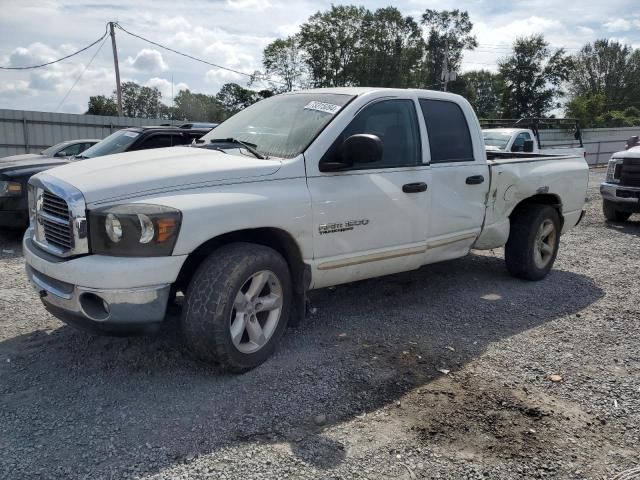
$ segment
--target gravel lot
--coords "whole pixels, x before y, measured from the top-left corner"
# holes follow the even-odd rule
[[[0,234],[0,479],[54,478],[237,479],[270,478],[456,478],[611,478],[640,464],[640,215],[623,225],[607,225],[601,213],[598,186],[604,171],[591,173],[589,213],[579,227],[563,238],[555,271],[545,280],[534,284],[509,277],[500,251],[488,252],[408,273],[315,292],[312,299],[317,311],[302,327],[289,331],[277,355],[260,368],[241,376],[224,375],[192,361],[175,338],[175,327],[151,339],[95,337],[65,326],[46,313],[25,278],[18,234]],[[561,375],[562,381],[551,382],[550,375]]]

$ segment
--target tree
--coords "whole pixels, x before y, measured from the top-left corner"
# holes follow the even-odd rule
[[[310,17],[307,22],[302,25],[299,36],[300,40],[300,45],[306,52],[306,62],[310,71],[313,85],[317,87],[324,87],[347,86],[356,84],[355,68],[361,45],[363,23],[367,12],[364,7],[348,6],[332,6],[328,12],[318,12]]]
[[[152,87],[141,86],[134,82],[126,82],[121,85],[122,97],[122,108],[124,117],[157,118],[160,112],[160,107],[161,93],[156,87]]]
[[[601,39],[585,45],[575,57],[572,71],[570,77],[570,91],[575,96],[589,97],[595,95],[603,95],[608,103],[620,103],[629,100],[629,95],[632,91],[634,86],[629,84],[638,73],[633,71],[637,68],[633,61],[633,50],[630,46],[606,39]]]
[[[450,71],[458,71],[461,66],[463,50],[472,50],[478,46],[476,37],[471,32],[473,25],[467,12],[456,9],[439,11],[427,9],[422,16],[422,24],[428,28],[426,44],[426,56],[424,68],[425,81],[427,86],[433,86],[440,82],[443,69],[443,61],[447,50],[447,66]]]
[[[230,114],[235,113],[245,108],[258,101],[273,95],[273,93],[269,90],[256,91],[248,89],[234,83],[227,83],[222,86],[215,98],[226,110]]]
[[[501,116],[500,107],[500,103],[504,88],[504,83],[500,75],[486,70],[468,71],[459,76],[457,81],[453,83],[451,91],[463,95],[472,105],[478,117],[483,118],[498,118]]]
[[[277,39],[265,47],[262,61],[265,72],[258,72],[253,81],[258,80],[262,77],[276,77],[282,81],[285,85],[278,85],[274,84],[272,88],[284,91],[291,91],[295,88],[300,88],[306,86],[309,80],[309,75],[305,59],[305,54],[300,45],[300,38],[296,35],[281,39]]]
[[[201,121],[214,122],[219,123],[228,117],[228,113],[222,104],[217,100],[215,96],[198,93],[194,93],[188,90],[180,90],[174,98],[174,106],[172,112],[172,118],[182,120]]]
[[[551,109],[559,107],[558,98],[563,94],[562,85],[569,77],[572,61],[561,48],[552,53],[542,35],[534,35],[530,37],[516,39],[512,55],[498,61],[499,71],[504,81],[504,87],[501,105],[502,113],[505,118],[517,118],[531,116],[545,116]]]
[[[417,23],[410,17],[404,17],[396,7],[386,7],[365,14],[360,34],[361,38],[360,47],[355,61],[353,79],[355,84],[366,86],[394,87],[399,88],[416,86],[421,74],[421,65],[425,47],[421,31]]]
[[[108,98],[103,95],[98,95],[96,96],[90,96],[88,103],[88,109],[86,114],[96,115],[111,116],[117,116],[118,114],[116,102],[112,98]]]

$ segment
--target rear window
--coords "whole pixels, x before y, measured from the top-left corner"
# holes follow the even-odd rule
[[[455,103],[449,101],[426,99],[419,100],[426,125],[431,153],[431,163],[463,162],[474,161],[472,141],[466,119],[460,107]]]

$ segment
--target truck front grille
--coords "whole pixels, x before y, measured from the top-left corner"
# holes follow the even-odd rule
[[[640,159],[632,158],[625,158],[620,166],[620,186],[629,186],[640,187]]]
[[[73,249],[73,237],[72,224],[68,206],[65,200],[45,190],[42,197],[42,213],[40,217],[41,220],[45,238],[48,243],[56,246],[63,251],[67,251]]]

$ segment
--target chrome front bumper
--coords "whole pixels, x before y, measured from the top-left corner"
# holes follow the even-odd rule
[[[26,269],[29,280],[39,293],[45,308],[58,318],[66,323],[96,332],[113,333],[134,333],[154,329],[165,317],[170,290],[169,284],[127,289],[104,289],[88,288],[70,284],[47,276],[27,265]]]
[[[600,186],[600,191],[603,199],[613,202],[621,206],[625,210],[636,212],[640,212],[640,187],[635,187],[621,186],[616,184],[606,183],[602,183]]]

